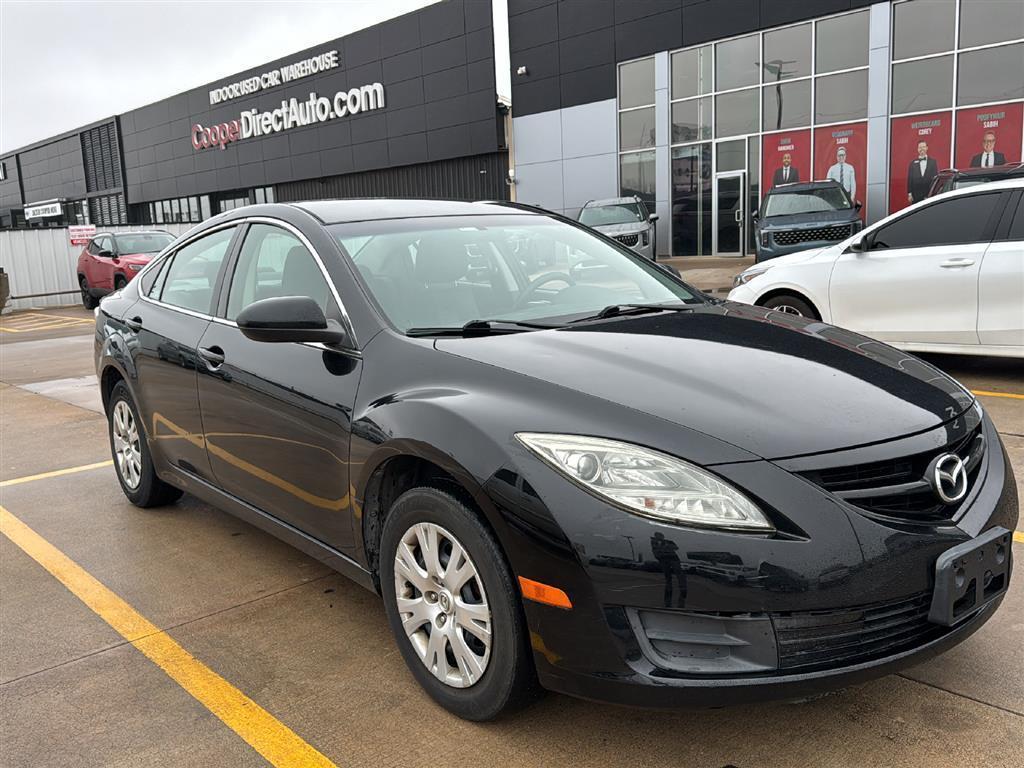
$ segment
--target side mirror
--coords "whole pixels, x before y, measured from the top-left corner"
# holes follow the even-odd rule
[[[333,345],[346,339],[346,334],[341,324],[334,320],[328,320],[320,306],[310,297],[286,296],[265,299],[254,302],[241,311],[236,319],[237,326],[246,337],[255,341],[275,343],[290,342],[316,342]]]
[[[104,249],[99,251],[98,256],[101,258],[114,258],[115,254],[109,250]]]
[[[655,213],[649,215],[648,220],[653,223],[654,222],[658,221],[659,217],[659,215]]]
[[[849,247],[849,251],[856,253],[862,253],[870,250],[871,246],[870,239],[870,235],[863,235],[852,242]]]
[[[855,202],[855,209],[858,211],[862,210],[863,206],[862,202],[858,200],[858,201]]]

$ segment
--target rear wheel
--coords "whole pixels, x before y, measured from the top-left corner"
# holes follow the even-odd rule
[[[91,294],[86,278],[82,276],[79,281],[82,302],[84,307],[89,310],[94,309],[98,304],[98,299]]]
[[[800,316],[811,319],[818,319],[819,315],[808,301],[794,294],[782,294],[771,297],[761,306],[781,312]]]
[[[118,291],[126,287],[127,281],[124,276],[119,275],[114,278],[114,290]]]
[[[142,508],[160,506],[174,502],[182,495],[182,491],[164,482],[156,475],[137,409],[126,384],[122,380],[113,387],[108,404],[108,421],[111,450],[117,476],[123,491],[131,503]]]
[[[525,623],[510,573],[495,540],[476,514],[454,497],[436,489],[423,487],[408,491],[395,502],[386,520],[381,541],[381,583],[387,616],[405,662],[419,683],[436,702],[460,717],[476,721],[487,721],[529,702],[538,692]]]

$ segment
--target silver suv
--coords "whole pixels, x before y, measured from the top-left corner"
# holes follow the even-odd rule
[[[608,199],[587,201],[580,212],[578,220],[583,224],[622,243],[644,257],[654,261],[656,253],[655,247],[656,233],[655,224],[659,215],[650,212],[642,198],[633,196]]]

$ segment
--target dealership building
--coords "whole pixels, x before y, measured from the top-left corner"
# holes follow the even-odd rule
[[[784,181],[832,178],[845,187],[871,222],[920,198],[937,169],[1020,162],[1024,143],[1024,3],[1019,0],[815,0],[506,0],[493,8],[489,0],[447,0],[367,29],[0,157],[0,221],[3,227],[188,223],[251,202],[362,196],[406,196],[520,200],[573,216],[588,199],[640,195],[658,214],[658,254],[678,256],[742,255],[753,250],[753,217],[766,190]],[[507,15],[508,33],[495,35],[495,14]]]

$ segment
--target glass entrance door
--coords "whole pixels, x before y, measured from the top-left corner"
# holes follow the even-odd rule
[[[747,190],[745,171],[719,173],[715,179],[715,221],[714,232],[716,239],[714,250],[717,255],[743,257],[746,253],[746,239],[745,235]]]

